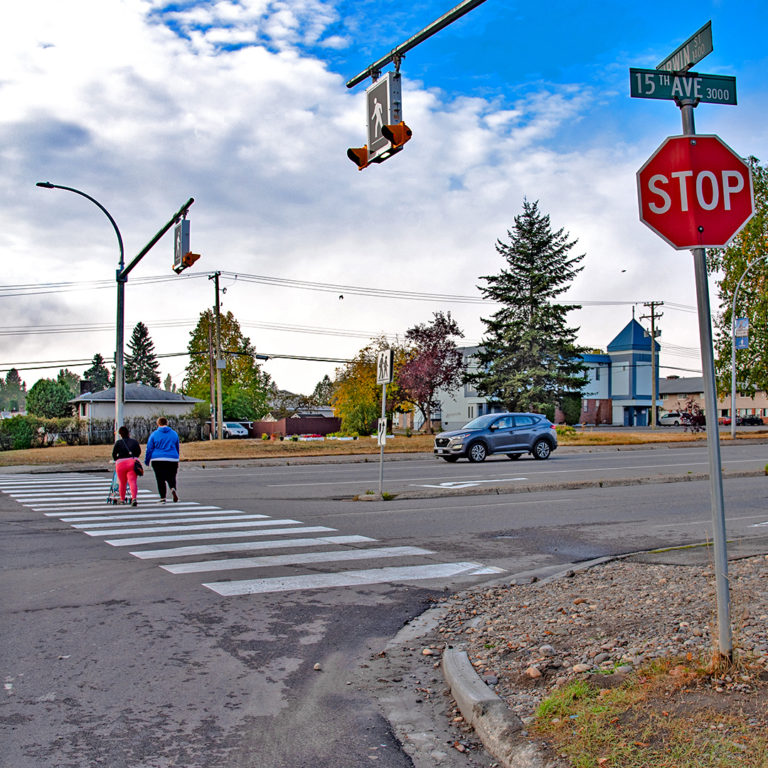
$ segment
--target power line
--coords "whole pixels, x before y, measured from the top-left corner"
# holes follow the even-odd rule
[[[222,271],[220,275],[243,282],[268,285],[278,287],[323,292],[337,292],[341,295],[346,294],[405,300],[465,304],[495,304],[480,296],[409,291],[300,280]],[[113,288],[115,283],[111,280],[44,283],[38,284],[0,285],[0,297],[4,298],[76,291]],[[130,285],[148,285],[183,280],[192,280],[207,277],[209,273],[197,273],[180,276],[159,275],[133,278]],[[641,304],[641,300],[616,301],[600,300],[573,300],[559,302],[567,306],[629,306]],[[669,302],[669,308],[689,312],[695,312],[697,307]]]

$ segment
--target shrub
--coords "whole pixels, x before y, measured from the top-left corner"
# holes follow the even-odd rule
[[[8,419],[4,419],[0,421],[0,445],[3,450],[18,450],[31,448],[36,433],[39,420],[32,416],[18,415]]]

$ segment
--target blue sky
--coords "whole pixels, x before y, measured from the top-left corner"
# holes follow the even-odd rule
[[[629,98],[629,67],[652,67],[710,19],[715,49],[696,69],[737,77],[739,106],[699,105],[695,114],[699,133],[717,133],[739,153],[768,159],[765,113],[768,51],[759,32],[768,25],[766,2],[582,2],[518,3],[489,0],[408,54],[402,64],[404,115],[414,137],[399,156],[359,173],[346,157],[346,147],[365,143],[364,84],[348,91],[345,81],[451,8],[453,3],[331,0],[161,2],[157,0],[31,0],[8,9],[0,35],[0,242],[4,260],[0,371],[18,363],[28,384],[57,370],[32,366],[113,355],[115,237],[100,211],[76,195],[34,187],[40,179],[81,189],[102,202],[118,221],[130,259],[190,195],[193,247],[203,258],[180,279],[170,273],[171,236],[164,238],[132,274],[127,290],[126,327],[145,321],[160,354],[183,352],[198,315],[213,302],[208,271],[269,278],[259,283],[227,276],[224,309],[233,311],[260,352],[338,358],[352,357],[370,334],[400,335],[438,310],[453,312],[470,342],[479,342],[490,306],[449,300],[425,301],[308,289],[301,281],[379,289],[478,296],[479,277],[503,267],[493,245],[511,227],[524,198],[532,199],[576,240],[586,267],[567,296],[585,305],[571,316],[583,344],[604,348],[631,318],[632,302],[665,301],[661,359],[665,374],[699,369],[693,266],[689,252],[675,252],[638,221],[634,173],[667,135],[680,133],[680,113],[671,102]],[[271,359],[265,366],[280,387],[308,393],[333,364]],[[186,360],[169,356],[161,366],[180,385]]]

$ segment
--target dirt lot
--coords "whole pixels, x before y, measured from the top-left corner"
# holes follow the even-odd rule
[[[295,441],[287,440],[264,441],[260,439],[246,439],[183,443],[181,450],[181,461],[205,461],[318,456],[378,454],[379,450],[374,437],[361,437],[355,440]],[[5,466],[91,463],[101,461],[109,462],[112,447],[105,445],[89,446],[60,446],[0,452],[0,467]],[[681,442],[706,440],[706,433],[695,434],[669,431],[662,428],[654,432],[606,431],[602,429],[580,430],[573,434],[559,437],[560,445],[627,445],[660,442]],[[409,437],[398,435],[387,442],[384,453],[432,453],[433,435],[416,435]],[[768,438],[768,429],[739,434],[738,439]],[[729,433],[721,431],[721,439],[730,440]]]

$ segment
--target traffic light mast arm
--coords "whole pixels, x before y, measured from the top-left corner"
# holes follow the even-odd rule
[[[194,198],[190,198],[173,216],[164,226],[124,269],[118,272],[117,279],[120,281],[125,281],[128,275],[139,262],[171,227],[187,214],[188,210],[194,202]]]
[[[486,0],[464,0],[461,3],[400,45],[395,48],[388,54],[372,64],[365,70],[347,82],[347,87],[352,88],[378,72],[389,63],[403,57],[406,52],[412,49],[456,20],[484,2]]]

